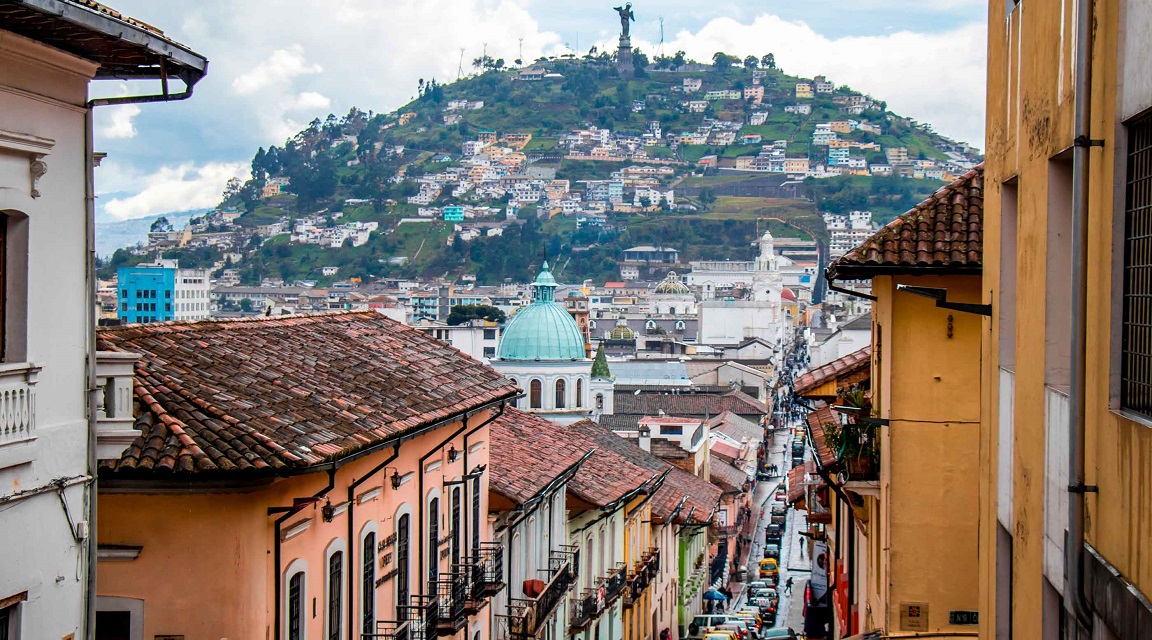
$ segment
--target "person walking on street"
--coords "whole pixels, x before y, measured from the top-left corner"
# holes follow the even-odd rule
[[[784,592],[786,594],[790,594],[792,587],[793,583],[793,579],[791,576],[786,580]]]

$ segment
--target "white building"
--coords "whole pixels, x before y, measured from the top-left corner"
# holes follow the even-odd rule
[[[491,359],[495,357],[501,334],[501,328],[494,323],[486,323],[482,321],[473,321],[465,324],[453,326],[424,318],[414,323],[413,327],[437,339],[447,342],[457,349],[467,354],[476,360],[487,363]]]
[[[784,288],[779,265],[780,257],[775,254],[773,237],[766,231],[759,241],[760,252],[753,266],[751,277],[752,300],[706,299],[698,305],[699,343],[714,346],[728,346],[740,344],[746,340],[758,338],[775,345],[781,343],[786,336],[785,327],[791,325],[782,314],[781,294]]]
[[[131,376],[135,356],[98,354],[95,350],[95,276],[90,267],[94,159],[89,140],[94,107],[103,101],[89,102],[89,82],[102,70],[122,80],[153,79],[160,64],[192,86],[206,73],[207,60],[145,27],[77,0],[7,5],[0,26],[0,223],[0,241],[4,248],[3,355],[0,372],[0,637],[27,639],[93,638],[90,618],[114,636],[142,623],[134,612],[140,600],[95,597],[96,546],[92,489],[98,457],[117,455],[138,433],[133,430]],[[99,554],[131,559],[129,550],[100,547]],[[158,94],[158,87],[131,86],[133,91]]]

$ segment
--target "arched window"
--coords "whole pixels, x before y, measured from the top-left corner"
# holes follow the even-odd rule
[[[677,321],[675,325],[675,329],[678,331],[684,331],[686,326],[684,322],[682,321]]]
[[[439,509],[439,498],[432,498],[429,502],[428,529],[428,547],[427,551],[428,573],[428,580],[430,584],[437,583],[439,576],[438,555],[439,525],[440,520]]]
[[[645,326],[647,330],[652,330],[656,328],[656,322],[652,320],[648,320],[647,322],[646,320]]]
[[[329,557],[328,566],[328,640],[342,640],[342,598],[343,576],[343,551],[336,551]]]
[[[594,330],[595,328],[596,330],[596,324],[595,320],[589,320],[589,328]]]
[[[529,396],[530,408],[535,409],[542,408],[541,398],[542,396],[542,385],[541,381],[537,379],[533,379],[530,383]]]
[[[396,528],[396,596],[397,606],[408,606],[410,594],[410,514],[404,514],[398,518]]]
[[[303,639],[304,615],[303,603],[305,596],[304,572],[300,571],[292,575],[288,584],[288,625],[288,640],[299,640]]]
[[[369,532],[364,537],[362,553],[362,580],[361,591],[362,601],[361,605],[362,631],[365,635],[375,633],[375,580],[376,536],[374,532]]]
[[[565,408],[566,384],[564,379],[558,379],[555,384],[555,408],[560,409]]]
[[[603,394],[596,394],[595,405],[597,410],[602,410],[604,407],[604,398]]]
[[[671,306],[669,311],[671,315],[676,315],[677,313],[677,309],[674,305],[672,308]]]
[[[575,403],[575,408],[583,408],[583,382],[581,377],[576,380],[575,394],[576,392]]]

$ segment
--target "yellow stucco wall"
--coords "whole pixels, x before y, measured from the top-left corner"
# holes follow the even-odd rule
[[[1050,192],[1058,183],[1051,177],[1050,162],[1072,147],[1074,106],[1073,3],[1024,2],[1007,16],[1002,2],[989,3],[986,179],[985,184],[985,301],[1001,306],[1000,289],[1008,279],[997,251],[1005,235],[1001,222],[1006,194],[1017,193],[1017,246],[1015,345],[1012,526],[1012,630],[1015,637],[1040,637],[1043,619],[1042,585],[1045,505],[1045,338],[1052,328],[1046,325],[1046,254],[1056,250],[1047,246]],[[1091,137],[1105,140],[1105,147],[1090,149],[1087,351],[1086,380],[1086,482],[1099,485],[1099,493],[1087,497],[1086,533],[1090,544],[1146,595],[1152,591],[1152,427],[1120,416],[1115,396],[1115,354],[1119,351],[1116,233],[1123,224],[1123,169],[1116,169],[1116,150],[1126,133],[1116,120],[1119,0],[1096,1]],[[999,319],[995,315],[985,328],[981,457],[981,636],[995,638],[997,502],[1005,497],[997,494],[998,418]]]
[[[947,288],[949,301],[978,302],[981,296],[979,276],[895,277],[873,278],[874,353],[872,386],[877,414],[892,421],[882,429],[882,455],[878,523],[882,552],[873,557],[881,566],[870,566],[868,574],[878,579],[880,592],[868,599],[887,615],[883,620],[875,609],[871,618],[887,632],[900,632],[900,603],[929,603],[929,631],[972,631],[971,627],[948,625],[948,611],[977,609],[977,526],[979,402],[981,316],[937,308],[934,301],[894,289],[898,283]]]

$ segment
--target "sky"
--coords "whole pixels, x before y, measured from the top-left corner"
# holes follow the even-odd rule
[[[215,206],[229,177],[245,178],[256,148],[282,144],[314,118],[346,114],[350,107],[388,113],[414,98],[419,79],[455,80],[463,51],[464,67],[485,51],[495,58],[532,60],[540,56],[598,47],[614,51],[620,25],[612,1],[554,0],[275,0],[109,0],[117,10],[155,26],[210,60],[208,75],[196,86],[193,98],[183,102],[96,108],[96,149],[110,154],[97,171],[98,219],[117,220]],[[987,6],[985,0],[634,0],[633,46],[652,56],[660,45],[663,17],[663,52],[685,51],[691,59],[707,62],[717,50],[739,55],[774,53],[779,67],[789,74],[810,77],[819,74],[886,101],[892,111],[933,125],[942,134],[983,148]],[[145,83],[93,82],[93,96],[148,94],[154,89]]]

